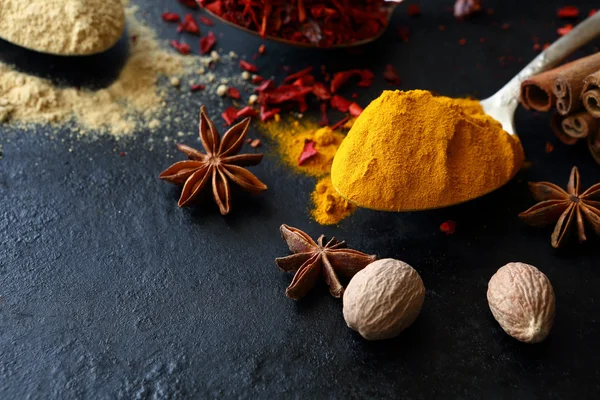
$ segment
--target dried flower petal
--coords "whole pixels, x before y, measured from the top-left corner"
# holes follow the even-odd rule
[[[299,158],[298,163],[299,166],[303,165],[306,161],[317,155],[318,153],[317,149],[315,147],[315,142],[311,140],[307,140],[305,143],[303,150]]]

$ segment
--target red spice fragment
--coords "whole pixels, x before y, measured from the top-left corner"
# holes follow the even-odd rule
[[[347,116],[345,117],[332,126],[331,125],[331,130],[336,130],[340,128],[349,121],[351,117],[349,116]]]
[[[533,50],[536,51],[540,51],[541,49],[541,45],[539,43],[535,43],[533,47]]]
[[[250,146],[253,148],[257,148],[261,146],[262,143],[260,139],[255,139],[250,142]]]
[[[214,26],[214,22],[209,18],[205,16],[201,15],[198,17],[199,22],[207,26]]]
[[[178,22],[180,21],[180,17],[178,14],[171,12],[167,12],[162,14],[162,20],[166,22]]]
[[[567,34],[572,31],[573,27],[573,25],[571,24],[567,24],[557,29],[557,33],[561,36],[563,36]]]
[[[398,27],[398,36],[402,41],[406,43],[409,41],[410,31],[409,27],[407,26],[402,25]]]
[[[339,95],[334,95],[331,99],[330,101],[331,107],[336,109],[344,113],[348,112],[351,104],[352,104],[352,102]]]
[[[312,67],[308,67],[293,74],[288,75],[284,80],[284,83],[295,81],[295,80],[311,73],[313,68]]]
[[[303,151],[302,152],[299,157],[298,161],[298,165],[300,166],[305,163],[305,162],[318,154],[318,152],[316,148],[315,147],[315,142],[311,140],[307,140],[304,145]]]
[[[210,52],[216,43],[216,38],[213,33],[212,31],[205,36],[200,40],[200,47],[202,54],[206,54]]]
[[[384,70],[383,75],[384,79],[394,85],[399,85],[401,84],[401,80],[396,69],[395,68],[392,64],[387,64]]]
[[[190,85],[190,91],[193,92],[201,91],[205,89],[205,85],[199,84],[192,84],[194,85]]]
[[[263,77],[258,75],[254,75],[253,77],[252,75],[252,83],[255,84],[260,84],[265,81]]]
[[[255,117],[259,115],[258,111],[256,110],[251,106],[246,106],[238,111],[236,115],[236,119],[238,119],[250,117]]]
[[[132,35],[131,38],[132,43],[135,44],[137,40],[138,36],[136,35]]]
[[[261,56],[262,55],[266,54],[266,48],[265,44],[261,44],[259,47],[258,52]]]
[[[557,11],[557,15],[559,18],[566,19],[574,19],[578,17],[579,15],[579,11],[578,7],[568,5],[561,8]]]
[[[178,0],[179,3],[187,7],[192,9],[196,9],[199,7],[195,0]]]
[[[241,96],[239,90],[233,87],[228,87],[226,94],[229,97],[237,100],[241,99]]]
[[[349,112],[353,117],[357,117],[360,116],[363,111],[362,107],[356,103],[352,103],[349,107]]]
[[[362,70],[358,69],[354,69],[352,70],[342,71],[335,74],[334,75],[330,85],[330,89],[331,93],[336,93],[350,78],[357,76],[361,78],[357,85],[360,87],[370,87],[375,77],[374,73],[369,70],[365,69]]]
[[[189,45],[185,43],[181,43],[175,40],[171,40],[170,42],[171,46],[175,48],[180,54],[185,55],[189,54],[190,52],[190,47]]]
[[[264,80],[259,86],[255,88],[255,91],[259,93],[266,91],[274,87],[274,81],[271,79],[267,80]]]
[[[554,147],[551,142],[546,142],[545,146],[545,150],[547,154],[551,153],[554,149]]]
[[[421,11],[419,5],[414,4],[410,4],[408,7],[407,12],[408,10],[408,15],[412,17],[416,17],[421,15]]]
[[[328,108],[327,102],[322,102],[320,106],[321,116],[319,123],[320,126],[325,126],[329,125],[329,120],[327,112],[327,108]]]
[[[440,231],[446,234],[447,235],[451,235],[455,233],[457,225],[455,221],[449,220],[445,222],[443,222],[440,226]]]
[[[590,15],[590,17],[596,14],[597,10],[598,9],[591,9],[588,14],[589,17]]]
[[[312,92],[315,96],[321,100],[326,101],[330,99],[331,98],[331,94],[328,89],[323,83],[317,82],[312,87]]]
[[[260,118],[262,122],[265,122],[272,118],[281,111],[279,108],[276,108],[269,110],[266,107],[262,106],[260,112]]]
[[[221,115],[224,120],[226,125],[229,126],[233,124],[236,121],[237,117],[238,110],[230,105]]]
[[[244,60],[240,60],[240,67],[244,70],[248,72],[254,73],[258,72],[258,68],[254,65]]]
[[[481,0],[456,0],[454,7],[454,16],[458,19],[463,19],[471,16],[482,11]]]
[[[122,151],[119,153],[120,157],[125,157],[126,155],[126,153]]]
[[[459,44],[461,45],[465,45],[467,43],[467,39],[466,38],[462,38],[459,40]]]
[[[179,24],[178,25],[177,31],[180,33],[184,31],[190,33],[199,35],[200,34],[200,30],[192,15],[190,14],[186,14],[183,21]]]

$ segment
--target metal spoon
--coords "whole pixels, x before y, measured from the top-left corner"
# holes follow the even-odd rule
[[[246,28],[221,17],[220,15],[214,13],[207,8],[203,9],[213,17],[221,22],[252,35],[275,42],[301,48],[319,48],[317,44],[293,41],[273,36],[267,35],[263,37],[257,31]],[[404,0],[383,0],[386,2],[396,4],[390,4],[389,6],[386,25],[376,36],[346,44],[337,44],[326,48],[328,49],[337,49],[361,46],[373,42],[382,36],[388,27],[394,11],[397,4],[401,3]]]
[[[63,56],[73,56],[90,55],[104,52],[113,46],[122,36],[125,25],[125,18],[123,5],[121,0],[53,0],[60,3],[56,13],[41,13],[48,0],[2,0],[2,12],[0,12],[0,38],[18,46],[41,53]],[[93,29],[101,40],[92,41],[88,31]],[[63,35],[61,30],[66,27],[70,30],[69,35]],[[30,32],[23,34],[27,26]],[[74,38],[78,38],[78,44],[74,44]],[[86,24],[91,26],[85,29]]]
[[[501,89],[490,97],[479,102],[485,113],[501,123],[504,130],[511,135],[516,135],[514,124],[514,114],[519,103],[520,91],[520,86],[523,81],[536,74],[546,71],[556,66],[570,54],[600,35],[600,12],[579,23],[570,33],[555,42],[533,60]],[[418,211],[432,208],[427,208],[400,210],[379,209],[371,206],[359,205],[362,207],[374,209],[381,211]],[[471,198],[454,204],[459,204],[487,194],[481,193]],[[507,181],[487,193],[489,193],[506,184],[514,176],[511,176]],[[341,196],[348,198],[337,189]],[[516,173],[519,168],[514,168]],[[443,207],[454,205],[448,204]],[[402,187],[397,189],[401,191]]]

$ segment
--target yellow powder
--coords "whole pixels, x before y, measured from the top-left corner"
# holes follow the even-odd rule
[[[476,100],[456,99],[432,96],[430,92],[418,90],[408,92],[386,91],[369,105],[358,119],[337,152],[332,169],[332,180],[334,185],[343,196],[358,206],[390,211],[402,211],[438,208],[466,201],[488,193],[506,183],[516,174],[523,162],[523,152],[518,138],[505,132],[497,121],[485,114]]]
[[[310,211],[312,216],[318,223],[325,225],[337,224],[343,219],[351,215],[356,208],[339,195],[333,187],[329,175],[334,157],[345,136],[341,133],[332,130],[328,127],[321,128],[314,121],[285,121],[278,120],[262,125],[264,133],[276,141],[281,158],[286,164],[298,172],[321,178],[311,196],[314,208]],[[314,141],[318,154],[299,166],[298,160],[303,150],[305,142],[309,140]]]
[[[44,123],[66,122],[73,119],[86,130],[106,131],[114,135],[130,134],[140,125],[147,126],[157,115],[167,107],[163,96],[159,91],[157,85],[160,76],[181,73],[188,60],[171,50],[162,49],[152,30],[139,22],[135,15],[138,7],[126,7],[128,33],[132,36],[136,36],[137,40],[131,44],[130,55],[117,80],[108,87],[96,91],[59,87],[48,80],[16,71],[8,65],[0,63],[0,121],[10,121]],[[126,5],[129,0],[122,0]]]
[[[4,39],[15,44],[34,50],[42,52],[67,55],[86,55],[102,52],[114,45],[121,36],[125,25],[123,7],[120,0],[2,0],[0,7],[0,36]]]

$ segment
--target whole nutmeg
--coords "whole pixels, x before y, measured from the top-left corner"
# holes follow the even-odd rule
[[[368,340],[380,340],[395,337],[412,324],[420,312],[424,301],[425,289],[423,282],[417,271],[404,262],[392,259],[381,259],[370,264],[354,276],[348,285],[343,297],[343,315],[348,326],[352,329],[358,331],[361,336]]]
[[[539,343],[547,337],[552,327],[555,313],[555,297],[552,285],[546,275],[533,266],[515,261],[506,265],[499,269],[489,281],[487,295],[488,303],[493,315],[505,332],[517,340],[527,343]]]

